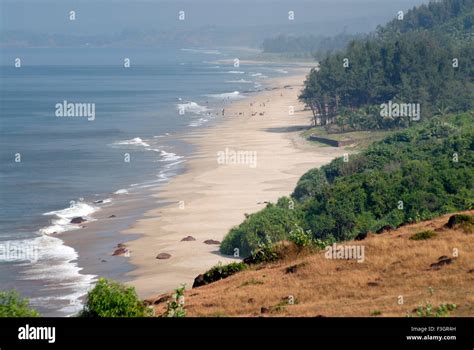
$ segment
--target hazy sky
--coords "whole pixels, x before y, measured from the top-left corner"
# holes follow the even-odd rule
[[[107,34],[120,32],[124,30],[172,30],[183,26],[190,28],[209,25],[222,26],[237,26],[248,27],[258,25],[288,25],[288,11],[295,11],[295,21],[291,24],[337,22],[343,30],[345,22],[351,23],[355,20],[368,27],[376,23],[384,23],[395,15],[398,10],[404,10],[428,1],[418,0],[218,0],[153,0],[0,0],[1,29],[42,33]],[[72,24],[68,19],[69,10],[76,10],[77,18]],[[182,22],[178,21],[177,16],[179,10],[186,11],[186,20]]]

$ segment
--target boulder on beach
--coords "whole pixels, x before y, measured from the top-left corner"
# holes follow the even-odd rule
[[[130,251],[127,248],[123,247],[118,247],[114,252],[112,255],[113,256],[119,256],[127,254]]]
[[[113,214],[108,217],[110,218],[114,218],[117,216]]]
[[[71,219],[70,223],[75,224],[79,224],[83,222],[88,221],[82,217],[75,217]]]
[[[171,258],[171,255],[167,253],[159,253],[156,257],[156,259],[167,259]]]
[[[210,239],[209,240],[205,240],[204,243],[210,245],[220,245],[221,242],[216,240]]]
[[[191,236],[186,236],[188,237],[184,237],[181,241],[193,241],[197,240],[195,238]]]

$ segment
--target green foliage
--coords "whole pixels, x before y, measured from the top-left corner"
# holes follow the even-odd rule
[[[457,309],[457,305],[455,304],[442,304],[437,307],[433,307],[430,302],[425,304],[427,305],[421,305],[417,308],[416,313],[418,317],[447,317],[451,311],[453,311]]]
[[[204,274],[204,280],[205,284],[211,283],[219,280],[224,279],[230,276],[247,268],[246,264],[242,262],[237,262],[231,263],[224,265],[220,262],[213,267]]]
[[[288,207],[271,204],[269,204],[265,209],[258,213],[249,215],[244,222],[240,225],[231,229],[229,233],[222,242],[220,248],[222,253],[230,255],[234,254],[234,249],[239,248],[241,256],[248,256],[255,250],[259,248],[262,244],[267,245],[287,238],[290,230],[298,220],[298,211],[290,209]]]
[[[280,255],[274,244],[259,244],[259,246],[251,253],[249,258],[246,261],[251,264],[256,264],[272,262],[278,260],[280,257]]]
[[[163,317],[184,317],[186,316],[184,296],[185,289],[185,285],[183,284],[178,288],[176,289],[174,294],[172,296],[172,300],[167,303],[167,309]]]
[[[13,291],[0,291],[0,317],[37,317],[41,315],[35,310],[30,308],[28,299],[22,298],[20,296],[16,291],[12,290]]]
[[[289,239],[292,242],[299,248],[302,248],[311,246],[312,242],[312,236],[310,232],[305,232],[301,227],[297,226],[296,225],[295,229],[290,232]]]
[[[373,310],[371,313],[372,316],[379,316],[383,313],[379,310]]]
[[[427,231],[422,231],[415,234],[410,237],[410,240],[426,240],[432,238],[436,236],[436,234],[434,231],[430,230],[425,230]]]
[[[353,239],[386,227],[396,228],[403,224],[432,218],[450,212],[470,209],[474,195],[474,125],[472,114],[463,114],[458,116],[438,117],[431,121],[419,124],[401,132],[392,134],[383,140],[374,143],[366,150],[344,162],[339,158],[315,171],[309,171],[298,182],[299,190],[293,193],[293,210],[288,206],[289,198],[283,198],[275,205],[269,205],[259,212],[251,215],[241,224],[230,231],[221,245],[221,252],[232,254],[234,248],[239,248],[244,256],[253,254],[256,261],[272,261],[279,258],[272,245],[281,240],[291,240],[298,245],[307,245],[309,238],[305,236],[310,232],[313,247],[318,241],[321,248],[329,242]],[[304,234],[293,232],[295,225],[303,230]]]
[[[143,301],[139,299],[133,287],[128,287],[116,281],[100,278],[96,285],[87,295],[87,300],[85,305],[79,316],[82,317],[143,317],[151,315],[151,310],[145,305]]]

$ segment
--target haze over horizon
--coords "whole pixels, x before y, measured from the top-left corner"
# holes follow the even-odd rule
[[[98,1],[82,0],[69,4],[55,0],[23,1],[1,0],[0,5],[2,16],[0,46],[20,46],[24,47],[39,46],[79,46],[87,44],[94,46],[114,46],[155,45],[159,43],[169,43],[200,45],[237,45],[259,47],[263,39],[281,34],[292,35],[318,35],[331,36],[342,32],[357,33],[367,33],[396,15],[397,11],[404,11],[427,1],[419,0],[401,0],[395,1],[381,0],[323,0],[311,1],[305,0],[289,1],[257,0],[228,0],[224,3],[214,0],[209,0],[197,3],[189,0],[174,1],[164,0],[152,1],[102,0]],[[185,10],[185,21],[179,21],[177,13],[181,10]],[[76,21],[70,21],[68,13],[73,9],[76,13]],[[294,11],[296,18],[292,21],[288,21],[288,11]]]

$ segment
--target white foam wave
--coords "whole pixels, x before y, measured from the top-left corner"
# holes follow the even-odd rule
[[[191,113],[199,115],[199,114],[204,113],[210,111],[206,106],[202,106],[195,102],[192,101],[184,103],[178,104],[177,105],[178,110],[183,111],[185,112],[183,113]]]
[[[116,194],[120,195],[124,194],[128,194],[129,193],[127,189],[120,189],[115,192],[113,193]]]
[[[163,150],[160,150],[160,156],[163,158],[159,160],[163,162],[175,161],[183,158],[183,157],[171,152],[167,152]]]
[[[55,211],[47,212],[42,215],[55,217],[51,221],[51,225],[40,229],[38,233],[45,235],[56,234],[77,229],[81,227],[76,224],[72,224],[70,220],[76,217],[81,217],[85,218],[89,221],[94,220],[89,216],[98,210],[99,208],[87,203],[81,202],[71,202],[71,206],[67,208]]]
[[[57,237],[46,235],[41,235],[34,238],[2,242],[2,245],[7,245],[11,247],[18,247],[35,253],[35,258],[28,263],[19,264],[25,268],[18,277],[19,280],[36,280],[41,281],[42,287],[40,291],[52,295],[46,297],[42,296],[30,298],[30,303],[33,307],[42,306],[47,306],[53,301],[57,301],[66,306],[60,311],[68,315],[77,313],[83,307],[79,299],[89,290],[95,281],[97,276],[79,273],[82,269],[77,265],[78,254],[73,248],[65,245],[63,241]],[[2,256],[1,261],[5,261]]]
[[[232,71],[228,71],[225,73],[232,74],[243,74],[246,72],[242,71],[230,70]]]
[[[192,127],[196,127],[200,126],[209,121],[209,119],[205,118],[201,118],[197,119],[189,123],[188,126]]]
[[[230,80],[225,82],[228,83],[237,83],[250,84],[253,82],[248,80],[242,79],[238,79],[240,80]]]
[[[147,147],[151,146],[149,144],[145,142],[139,137],[137,137],[128,140],[118,141],[113,144],[120,145],[134,145]]]
[[[242,95],[239,91],[235,91],[233,92],[228,93],[214,94],[206,95],[206,96],[219,99],[224,99],[231,100],[242,99],[246,97],[247,96]]]

